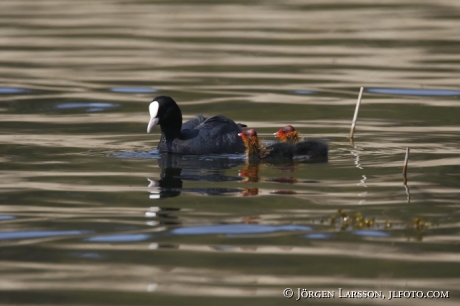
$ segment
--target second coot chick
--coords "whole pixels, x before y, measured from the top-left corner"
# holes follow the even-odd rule
[[[242,139],[246,148],[245,152],[248,159],[252,160],[275,159],[292,159],[294,155],[295,147],[294,143],[286,142],[281,142],[266,146],[259,141],[256,131],[253,129],[249,129],[237,134],[239,135]]]
[[[295,155],[307,155],[313,158],[318,157],[328,157],[328,145],[325,143],[318,140],[308,139],[300,140],[298,133],[291,125],[287,125],[277,131],[274,135],[275,137],[280,139],[284,143],[295,143]]]

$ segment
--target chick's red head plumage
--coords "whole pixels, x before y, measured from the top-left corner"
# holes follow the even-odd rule
[[[257,138],[257,132],[253,129],[248,129],[246,130],[245,130],[240,133],[238,133],[238,136],[242,137],[243,140],[251,138]]]
[[[288,125],[284,127],[279,129],[274,135],[275,137],[281,139],[279,140],[285,141],[293,137],[297,136],[297,132],[292,125]]]

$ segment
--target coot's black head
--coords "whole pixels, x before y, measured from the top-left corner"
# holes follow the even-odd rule
[[[177,130],[180,131],[182,124],[182,115],[180,109],[176,103],[171,97],[165,96],[158,96],[152,100],[149,106],[150,118],[147,129],[148,134],[156,125],[160,125],[163,129]]]

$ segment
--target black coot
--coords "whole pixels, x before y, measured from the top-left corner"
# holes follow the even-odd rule
[[[235,122],[221,115],[217,115],[206,118],[199,114],[196,118],[182,124],[182,114],[180,108],[171,97],[164,96],[160,96],[153,99],[149,106],[150,118],[147,129],[148,134],[156,125],[160,125],[162,135],[157,149],[161,152],[196,155],[211,154],[222,154],[243,153],[245,149],[243,142],[237,134],[242,131],[242,125]]]
[[[280,139],[284,143],[295,143],[295,155],[306,155],[312,158],[320,157],[323,158],[328,158],[328,145],[325,143],[318,140],[310,139],[299,140],[299,136],[297,131],[291,125],[287,125],[276,132],[274,136]]]
[[[295,149],[295,144],[288,142],[281,142],[277,143],[267,146],[263,145],[259,140],[256,131],[253,129],[248,129],[238,134],[242,139],[246,148],[246,155],[249,160],[276,159],[292,159],[294,155]]]

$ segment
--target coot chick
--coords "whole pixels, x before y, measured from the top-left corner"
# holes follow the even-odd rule
[[[325,143],[318,140],[306,139],[300,140],[298,133],[291,125],[287,125],[276,132],[274,136],[278,138],[283,142],[295,143],[295,155],[306,155],[312,158],[319,157],[328,158],[328,145]]]
[[[248,159],[253,160],[272,159],[292,159],[294,155],[295,147],[294,143],[286,142],[280,142],[267,146],[266,146],[259,141],[256,131],[253,129],[248,129],[238,134],[243,141],[246,148],[245,153]]]
[[[160,125],[162,135],[157,148],[161,152],[195,155],[214,154],[224,154],[241,153],[245,150],[243,142],[241,138],[236,135],[242,131],[242,125],[234,122],[234,121],[221,115],[217,115],[206,118],[200,115],[189,121],[182,123],[182,114],[180,108],[171,97],[164,96],[160,96],[153,99],[149,106],[150,118],[147,129],[148,134],[156,125]]]

